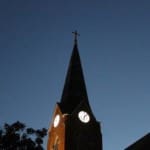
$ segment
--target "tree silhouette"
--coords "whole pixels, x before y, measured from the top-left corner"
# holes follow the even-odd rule
[[[43,142],[43,138],[47,135],[47,130],[44,128],[36,130],[32,128],[27,128],[25,124],[18,121],[14,123],[10,125],[10,124],[5,123],[1,129],[0,130],[0,150],[44,150],[44,148],[42,146]]]

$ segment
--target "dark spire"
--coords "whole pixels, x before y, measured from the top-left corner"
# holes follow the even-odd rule
[[[70,61],[68,70],[64,87],[60,103],[60,106],[63,113],[72,113],[75,109],[81,102],[85,101],[88,105],[89,106],[88,98],[86,90],[86,88],[83,75],[81,63],[79,54],[78,50],[77,41],[77,35],[79,35],[76,31],[72,33],[76,34],[75,35],[74,45]]]

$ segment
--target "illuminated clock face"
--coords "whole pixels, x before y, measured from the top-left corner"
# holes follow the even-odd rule
[[[88,123],[90,121],[90,117],[88,113],[85,111],[80,111],[78,114],[78,118],[79,118],[81,122],[86,123]]]
[[[55,126],[53,127],[57,127],[60,121],[60,115],[57,114],[54,119],[53,125]]]

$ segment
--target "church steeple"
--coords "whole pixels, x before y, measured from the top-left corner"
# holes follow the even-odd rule
[[[79,54],[77,42],[77,37],[78,33],[75,31],[76,32],[72,32],[75,34],[74,45],[70,61],[68,70],[64,87],[61,99],[60,106],[63,113],[69,113],[69,114],[73,112],[76,107],[83,101],[85,101],[89,107],[89,105],[88,98],[86,88],[83,74],[80,57]]]
[[[97,121],[92,112],[89,103],[86,88],[82,69],[81,62],[78,49],[77,36],[78,34],[75,30],[74,34],[75,36],[73,49],[69,65],[65,82],[60,102],[56,103],[56,105],[52,119],[52,122],[49,129],[49,134],[48,139],[47,150],[98,150],[102,150],[102,139],[100,123]]]

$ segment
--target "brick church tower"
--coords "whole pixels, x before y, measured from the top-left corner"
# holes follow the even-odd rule
[[[74,45],[71,57],[64,87],[62,94],[62,96],[60,102],[57,102],[56,105],[51,124],[49,130],[48,136],[47,150],[102,150],[102,139],[100,123],[97,121],[91,109],[88,98],[85,83],[79,54],[78,50],[77,39],[77,32],[74,32],[75,36]]]

